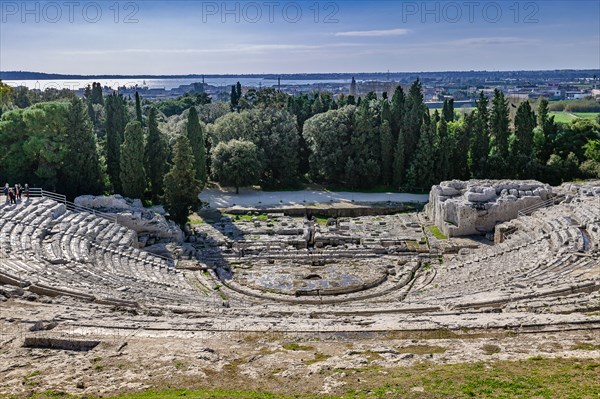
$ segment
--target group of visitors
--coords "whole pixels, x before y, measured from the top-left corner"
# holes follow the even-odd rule
[[[18,183],[11,187],[7,182],[3,189],[3,193],[5,197],[5,203],[16,204],[22,201],[23,194],[28,202],[30,193],[28,184],[26,184],[22,188]]]

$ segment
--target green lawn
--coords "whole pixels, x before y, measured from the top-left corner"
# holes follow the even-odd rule
[[[555,122],[560,123],[569,123],[576,118],[573,115],[563,111],[559,112],[550,112],[550,116],[554,116],[554,118]]]
[[[573,114],[580,118],[590,119],[592,120],[596,120],[598,113],[592,112],[576,112]]]
[[[590,112],[581,112],[571,113],[563,111],[559,112],[550,112],[550,116],[555,116],[555,122],[565,123],[569,123],[573,120],[577,118],[583,118],[592,120],[596,120],[598,113]]]

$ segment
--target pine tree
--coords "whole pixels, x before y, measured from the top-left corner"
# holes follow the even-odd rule
[[[165,208],[169,214],[171,219],[183,227],[186,223],[191,210],[197,207],[199,203],[200,182],[195,178],[196,172],[193,166],[195,162],[190,146],[189,141],[186,136],[182,135],[177,138],[173,151],[173,164],[169,172],[165,175],[164,184],[165,194],[163,198]]]
[[[120,149],[120,177],[123,196],[133,198],[143,198],[144,193],[146,186],[146,180],[144,168],[144,134],[140,123],[136,121],[127,124],[124,137],[124,141]]]
[[[122,95],[114,93],[106,98],[106,134],[107,138],[106,147],[106,153],[107,170],[114,192],[121,193],[120,164],[120,149],[124,139],[124,131],[127,123],[125,103]]]
[[[140,97],[138,92],[136,90],[135,95],[135,103],[136,119],[140,124],[142,127],[144,126],[142,113]]]
[[[167,140],[159,129],[157,119],[157,111],[153,106],[150,110],[148,120],[148,135],[145,150],[145,169],[150,185],[153,199],[158,199],[163,193],[164,176],[168,171],[168,165],[167,163],[169,154]]]
[[[97,152],[96,139],[91,122],[84,107],[84,103],[75,96],[71,102],[66,127],[66,140],[68,143],[67,152],[64,159],[62,190],[69,198],[73,198],[78,195],[87,194],[98,195],[102,190],[102,180],[99,157]]]
[[[206,163],[206,153],[204,135],[200,123],[198,113],[195,107],[191,107],[188,114],[187,133],[187,137],[190,143],[193,156],[194,156],[195,162],[194,168],[196,172],[196,179],[200,181],[202,189],[205,185],[207,180]]]
[[[494,139],[494,146],[495,153],[499,155],[502,159],[507,159],[509,154],[509,116],[508,103],[505,99],[504,94],[496,88],[494,92],[494,97],[492,101],[492,107],[490,117],[490,131],[491,135]]]
[[[476,111],[473,117],[473,135],[469,152],[470,164],[470,169],[472,172],[474,177],[480,178],[485,176],[487,169],[487,162],[490,150],[489,129],[489,122],[488,101],[483,92],[480,92],[480,97],[476,104]]]

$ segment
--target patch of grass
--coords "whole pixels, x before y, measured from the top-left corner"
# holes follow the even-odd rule
[[[41,371],[37,370],[36,370],[32,372],[23,377],[24,380],[26,381],[31,379],[39,375],[41,375]]]
[[[486,355],[491,355],[502,352],[500,347],[496,345],[486,344],[487,345],[483,345],[482,349]]]
[[[283,348],[290,351],[305,351],[314,350],[314,347],[308,346],[304,346],[297,343],[287,343],[281,346],[283,347]]]
[[[320,362],[324,361],[331,357],[331,356],[319,352],[315,353],[315,354],[313,359],[307,360],[304,361],[304,364],[309,365]]]
[[[188,223],[191,225],[197,225],[206,224],[206,221],[196,213],[192,213],[188,218]]]
[[[421,355],[428,354],[438,354],[445,353],[447,349],[443,347],[430,345],[409,345],[402,347],[396,348],[398,353],[409,354]]]
[[[589,343],[578,342],[569,349],[574,350],[588,350],[586,351],[600,350],[600,345],[597,345]]]
[[[174,365],[174,366],[177,370],[181,370],[185,367],[185,363],[181,361],[176,361]]]
[[[561,112],[550,112],[549,116],[554,116],[554,118],[555,122],[560,123],[569,123],[573,120],[577,118],[575,117],[569,113],[563,111]]]
[[[598,113],[594,112],[574,112],[573,114],[580,118],[583,118],[592,120],[596,120]]]
[[[377,398],[430,399],[449,398],[458,399],[477,398],[500,399],[561,398],[597,398],[600,394],[598,383],[598,361],[587,359],[550,359],[540,358],[539,360],[505,361],[447,364],[420,363],[410,367],[383,368],[374,364],[355,369],[343,369],[344,375],[336,378],[346,384],[341,392],[325,395],[315,394],[311,389],[315,387],[307,384],[295,389],[277,376],[264,377],[273,379],[275,392],[266,391],[256,386],[251,389],[233,389],[216,385],[220,383],[229,384],[236,379],[235,374],[226,379],[215,379],[208,382],[213,387],[209,388],[166,390],[156,389],[137,393],[126,393],[109,399],[180,399],[184,397],[196,399],[357,399]],[[423,387],[422,392],[413,391],[412,387]],[[39,399],[52,397],[35,395]]]
[[[406,243],[408,251],[415,252],[419,250],[419,243],[415,240],[407,240]]]
[[[437,226],[433,225],[428,227],[430,232],[431,232],[434,237],[440,240],[446,240],[449,238],[443,234]]]
[[[230,217],[233,221],[240,222],[250,222],[255,218],[259,220],[260,221],[267,221],[269,217],[265,214],[254,215],[240,214],[242,215],[227,214],[223,214],[223,216],[225,216]]]

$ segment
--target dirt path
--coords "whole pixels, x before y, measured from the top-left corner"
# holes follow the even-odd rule
[[[220,189],[206,189],[200,195],[200,199],[204,202],[208,202],[212,208],[222,208],[235,206],[250,207],[288,205],[296,205],[313,204],[318,203],[323,204],[347,202],[375,203],[382,202],[425,202],[429,199],[427,194],[391,193],[368,193],[346,192],[336,192],[312,190],[268,192],[257,191],[249,189],[240,189],[240,193],[236,195],[234,191],[227,191]]]

